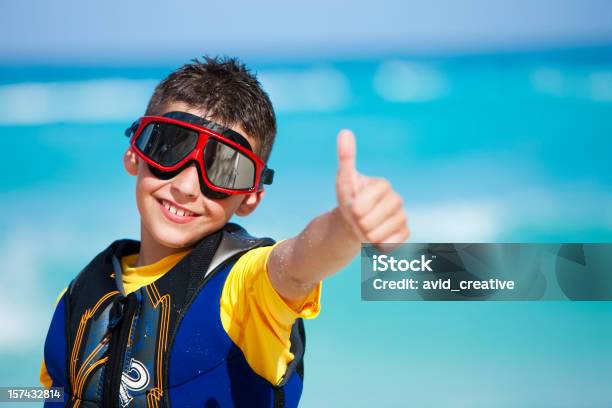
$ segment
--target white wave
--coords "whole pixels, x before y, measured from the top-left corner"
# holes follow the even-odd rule
[[[61,82],[30,82],[4,85],[0,86],[0,125],[33,125],[66,122],[70,123],[128,121],[142,114],[157,83],[157,80],[134,80],[111,78],[107,79]],[[272,71],[260,73],[259,78],[270,95],[276,109],[280,112],[310,112],[335,111],[344,108],[350,99],[350,88],[348,78],[338,70],[328,67],[318,67],[313,69]]]
[[[38,271],[42,270],[41,248],[36,236],[22,228],[12,229],[2,242],[3,273],[0,277],[0,323],[3,329],[0,338],[0,351],[22,351],[31,349],[39,345],[41,354],[45,334],[50,321],[49,311],[53,305],[45,305],[41,304],[42,289],[44,284]]]
[[[63,82],[34,82],[11,84],[0,86],[0,125],[26,125],[45,124],[63,122],[99,122],[128,121],[142,114],[156,84],[156,80],[141,80],[113,79],[105,79]]]
[[[473,197],[462,201],[446,200],[425,206],[420,203],[407,209],[412,242],[496,242],[523,234],[535,234],[545,231],[556,234],[572,233],[579,237],[582,230],[585,241],[593,229],[612,230],[612,194],[604,189],[582,184],[568,184],[557,190],[541,185],[521,186],[496,195],[494,200],[487,196]]]
[[[546,67],[541,67],[534,70],[530,75],[530,81],[534,89],[539,92],[555,96],[564,96],[567,91],[567,81],[563,73],[557,69]]]
[[[277,70],[258,73],[258,78],[264,88],[268,93],[277,112],[328,112],[343,109],[349,102],[351,95],[349,80],[341,71],[331,67],[322,66],[301,70]]]
[[[608,102],[612,101],[612,71],[596,71],[591,73],[588,77],[588,83],[589,93],[592,100],[599,101]]]
[[[411,233],[410,241],[415,242],[494,242],[503,231],[504,227],[501,216],[502,210],[496,203],[487,201],[478,201],[470,202],[464,201],[462,202],[450,202],[424,207],[411,208],[407,211]]]
[[[410,62],[397,60],[392,60],[383,63],[379,66],[374,78],[374,89],[380,97],[386,100],[394,102],[425,102],[439,99],[447,93],[449,87],[448,82],[442,73],[434,66],[430,64]]]
[[[572,71],[564,72],[558,69],[549,67],[541,67],[532,71],[529,77],[532,86],[536,91],[550,96],[559,97],[568,97],[584,99],[596,102],[612,102],[612,71],[606,70],[598,70]]]

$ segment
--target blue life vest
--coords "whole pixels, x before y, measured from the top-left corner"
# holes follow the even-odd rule
[[[301,319],[296,320],[291,333],[291,351],[295,357],[279,385],[273,385],[252,370],[242,352],[225,332],[220,319],[220,298],[224,284],[233,264],[245,252],[256,247],[274,244],[270,238],[254,238],[238,225],[229,223],[221,230],[206,237],[160,279],[124,297],[122,287],[120,257],[139,252],[140,242],[131,240],[118,240],[94,258],[72,282],[56,307],[46,340],[44,358],[54,387],[65,387],[65,404],[47,402],[45,406],[92,407],[297,407],[302,390],[305,335]]]

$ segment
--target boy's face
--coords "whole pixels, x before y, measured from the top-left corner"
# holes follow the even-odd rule
[[[173,248],[180,248],[192,246],[205,236],[222,228],[229,220],[234,213],[242,216],[250,214],[258,205],[264,194],[263,190],[248,194],[232,195],[223,199],[212,199],[205,196],[201,191],[198,173],[194,163],[170,180],[159,180],[151,173],[147,164],[128,148],[124,157],[124,165],[129,174],[137,177],[136,186],[136,199],[141,218],[141,240],[151,239],[166,247]],[[168,105],[162,114],[173,111],[182,111],[205,117],[205,112],[193,109],[183,103],[176,102]],[[238,126],[233,126],[231,129],[245,136],[256,151],[257,142]]]

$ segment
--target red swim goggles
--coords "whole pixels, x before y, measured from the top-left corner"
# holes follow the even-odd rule
[[[151,171],[157,178],[170,179],[192,164],[196,163],[202,192],[209,198],[224,198],[234,194],[245,194],[257,191],[265,184],[272,184],[274,171],[268,168],[265,164],[254,152],[246,138],[234,131],[215,123],[185,112],[171,112],[161,116],[143,116],[135,122],[125,132],[126,136],[131,137],[130,143],[133,150],[148,164]]]

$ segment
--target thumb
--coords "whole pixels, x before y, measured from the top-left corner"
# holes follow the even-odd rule
[[[338,134],[337,143],[338,161],[337,184],[338,199],[341,203],[349,201],[353,196],[357,189],[358,173],[355,166],[356,156],[356,142],[353,133],[349,130],[343,130]]]

